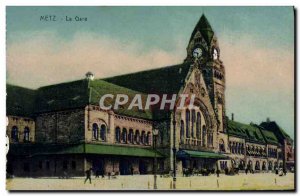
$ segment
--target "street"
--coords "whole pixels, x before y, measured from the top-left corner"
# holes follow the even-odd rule
[[[133,176],[119,176],[115,179],[108,179],[107,175],[104,179],[92,177],[92,184],[88,182],[84,185],[84,177],[80,177],[68,179],[48,178],[19,178],[7,179],[7,190],[100,190],[153,190],[154,180],[154,175],[135,175]],[[207,176],[177,177],[176,190],[294,190],[294,173],[289,173],[285,176],[279,176],[272,173],[250,174],[247,175],[243,173],[235,176],[227,176],[221,174],[219,178],[215,175]],[[172,177],[163,177],[157,176],[157,184],[158,190],[172,190]]]

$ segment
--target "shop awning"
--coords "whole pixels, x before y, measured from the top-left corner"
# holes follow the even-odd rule
[[[50,145],[44,144],[45,145],[37,144],[33,144],[29,145],[11,145],[10,147],[9,154],[22,156],[26,156],[51,155],[77,154],[87,154],[108,155],[123,156],[146,157],[155,157],[159,158],[164,157],[160,152],[156,151],[150,147],[147,148],[139,146],[114,145],[96,144],[87,144],[67,145],[63,145],[55,144],[57,145],[48,144]]]
[[[164,156],[160,153],[154,150],[149,148],[133,147],[126,146],[108,145],[87,144],[86,144],[85,148],[85,152],[88,154],[92,154],[111,155],[127,156],[144,157],[156,157],[160,158]]]
[[[201,158],[218,159],[228,159],[230,158],[222,154],[212,152],[200,151],[185,150],[181,150],[177,152],[177,157],[180,158]]]

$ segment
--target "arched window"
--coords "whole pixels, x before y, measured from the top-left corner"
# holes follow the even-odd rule
[[[235,148],[236,144],[234,141],[232,144],[232,153],[235,154],[236,153],[235,149],[236,151],[236,146]]]
[[[196,136],[198,140],[201,140],[201,115],[199,111],[197,114],[196,129]]]
[[[239,143],[236,143],[236,154],[239,154]]]
[[[133,143],[133,139],[134,137],[133,133],[133,129],[129,129],[128,139],[129,143]]]
[[[245,168],[245,164],[243,160],[240,160],[239,166],[238,166],[240,170],[244,170]]]
[[[92,127],[93,127],[93,139],[98,140],[99,127],[98,126],[95,122]]]
[[[209,133],[207,133],[207,146],[210,147],[211,143],[211,134]]]
[[[205,148],[206,144],[206,127],[204,124],[202,127],[202,140],[203,140],[202,144]]]
[[[191,137],[194,138],[194,131],[195,127],[196,115],[194,108],[192,111],[192,118],[191,133]]]
[[[127,129],[125,128],[123,128],[122,133],[122,139],[123,143],[127,143]]]
[[[144,144],[145,144],[146,140],[146,138],[145,131],[142,131],[141,136],[141,143]]]
[[[28,142],[29,140],[30,131],[28,127],[25,127],[24,130],[24,142]]]
[[[244,154],[244,144],[241,144],[241,154]]]
[[[269,161],[268,168],[268,170],[273,170],[273,166],[271,161]]]
[[[255,168],[255,170],[260,170],[260,162],[258,161],[256,161]]]
[[[210,141],[209,146],[212,147],[213,145],[213,134],[212,133],[208,134],[210,135]]]
[[[253,170],[253,164],[251,160],[249,160],[246,168],[252,170]]]
[[[186,113],[186,138],[190,138],[190,112],[187,108]]]
[[[236,147],[235,145],[236,151],[235,149],[237,155],[239,152],[239,143],[236,143]]]
[[[138,145],[140,142],[140,135],[139,130],[136,130],[135,137],[135,141]]]
[[[220,139],[219,144],[219,151],[221,152],[225,152],[225,148],[224,141],[223,139]]]
[[[106,139],[106,127],[103,123],[100,128],[100,140],[105,141]]]
[[[121,132],[120,127],[116,127],[115,132],[115,139],[117,143],[120,143],[120,139],[122,138],[120,138]]]
[[[19,140],[18,127],[17,126],[13,126],[11,132],[11,137],[14,142],[18,142]]]
[[[181,120],[180,129],[180,141],[183,145],[184,141],[184,122],[185,121]]]
[[[250,159],[248,162],[248,166],[252,167],[252,161]]]
[[[265,160],[264,162],[263,160],[262,169],[262,170],[266,170],[267,169],[266,164]]]
[[[151,134],[152,133],[148,132],[146,138],[146,145],[151,145]]]

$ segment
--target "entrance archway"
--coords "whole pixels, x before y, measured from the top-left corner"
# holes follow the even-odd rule
[[[141,160],[139,162],[139,170],[140,174],[147,174],[147,163],[145,161]]]
[[[120,175],[129,175],[130,173],[131,164],[128,160],[124,159],[121,159],[119,163],[119,167]]]

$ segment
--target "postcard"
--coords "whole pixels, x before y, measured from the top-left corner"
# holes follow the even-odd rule
[[[200,7],[163,7],[65,6],[7,6],[6,11],[6,43],[7,65],[6,90],[7,146],[6,189],[10,191],[22,190],[33,191],[171,191],[295,191],[295,160],[294,156],[295,142],[295,69],[294,54],[295,46],[294,7]]]

